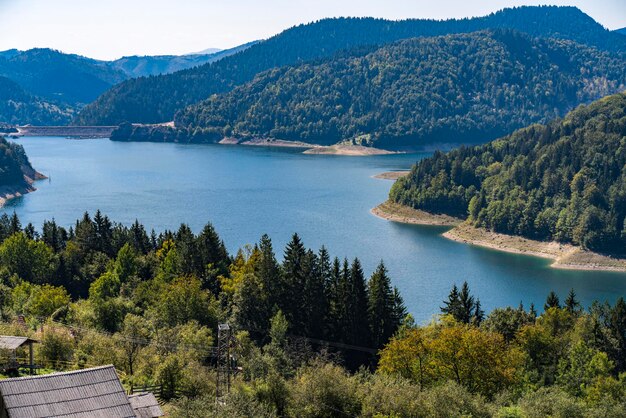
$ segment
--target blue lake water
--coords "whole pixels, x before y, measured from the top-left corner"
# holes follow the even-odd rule
[[[232,253],[245,244],[255,242],[266,232],[272,237],[277,254],[281,257],[284,246],[296,231],[308,246],[316,249],[325,244],[333,256],[360,257],[368,276],[382,258],[385,262],[395,285],[401,290],[407,306],[418,321],[425,321],[437,312],[453,283],[459,284],[466,280],[487,311],[497,306],[535,303],[540,309],[549,290],[555,290],[563,300],[571,287],[586,306],[594,300],[613,300],[626,293],[626,274],[605,272],[582,272],[550,269],[549,260],[503,253],[449,241],[439,235],[446,229],[393,223],[371,216],[370,209],[385,200],[392,181],[371,178],[380,172],[407,168],[424,154],[360,157],[305,155],[298,150],[214,145],[190,145],[112,142],[108,140],[76,140],[31,137],[15,140],[24,146],[34,167],[52,179],[36,182],[37,191],[9,202],[1,211],[18,213],[23,223],[32,222],[39,228],[44,220],[54,218],[62,225],[69,226],[86,211],[100,209],[113,220],[128,224],[138,219],[150,229],[175,229],[183,221],[198,232],[207,221],[212,221]]]

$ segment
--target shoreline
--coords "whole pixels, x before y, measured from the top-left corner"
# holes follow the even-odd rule
[[[389,221],[417,225],[444,226],[453,227],[460,224],[463,220],[446,215],[441,215],[433,214],[423,211],[411,208],[388,201],[377,206],[370,211],[373,215]]]
[[[260,146],[273,147],[296,148],[304,149],[303,154],[320,155],[362,156],[383,155],[398,154],[398,152],[357,145],[336,145],[326,146],[297,141],[292,141],[276,139],[260,138],[241,140],[234,138],[224,138],[217,143],[225,145]]]
[[[411,171],[409,170],[399,170],[397,171],[392,171],[380,173],[376,175],[372,176],[372,178],[386,180],[392,180],[394,181],[402,177],[409,175]]]
[[[4,206],[9,200],[17,198],[33,192],[37,190],[33,185],[35,181],[40,180],[47,179],[48,177],[36,171],[33,172],[32,177],[28,176],[24,176],[26,184],[9,186],[9,185],[0,187],[0,208]]]
[[[462,219],[447,217],[456,220],[456,223],[444,223],[441,219],[444,215],[434,215],[390,202],[386,202],[372,209],[370,213],[387,220],[408,224],[448,226],[453,227],[441,235],[445,238],[457,242],[509,253],[538,257],[553,260],[549,267],[558,269],[590,271],[626,272],[626,259],[615,258],[586,250],[574,245],[561,243],[554,241],[539,241],[522,237],[498,233],[467,225]]]

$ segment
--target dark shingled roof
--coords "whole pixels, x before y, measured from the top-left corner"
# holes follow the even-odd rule
[[[139,394],[129,395],[128,397],[132,407],[135,413],[138,418],[152,418],[164,416],[164,414],[159,405],[157,400],[153,394],[148,392]]]
[[[0,336],[0,349],[14,350],[26,343],[31,342],[38,342],[38,341],[27,337],[13,336]]]
[[[0,380],[0,393],[3,405],[10,418],[32,418],[53,417],[84,418],[88,417],[101,418],[108,417],[133,418],[135,414],[113,366],[110,365],[83,370],[30,377],[15,378]]]

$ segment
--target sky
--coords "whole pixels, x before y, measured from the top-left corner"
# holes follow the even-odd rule
[[[0,0],[0,50],[15,48],[23,50],[35,47],[47,47],[100,59],[113,59],[130,55],[184,54],[211,48],[228,48],[254,40],[267,38],[297,24],[306,23],[326,17],[351,16],[371,16],[391,19],[424,18],[440,19],[479,16],[511,6],[546,4],[546,1],[484,0],[175,0]],[[551,0],[548,4],[577,6],[607,28],[616,29],[626,26],[626,0]]]

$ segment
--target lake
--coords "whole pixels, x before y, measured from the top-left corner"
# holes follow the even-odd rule
[[[316,249],[325,244],[333,256],[360,258],[368,276],[383,258],[394,284],[400,289],[409,310],[419,322],[426,321],[439,310],[453,283],[460,284],[466,280],[486,311],[498,306],[534,303],[540,311],[549,290],[555,290],[563,300],[572,286],[585,306],[596,300],[613,300],[626,293],[626,273],[586,272],[550,269],[550,260],[504,253],[454,242],[439,236],[446,228],[396,224],[370,215],[370,209],[385,200],[392,181],[371,178],[380,172],[407,168],[424,154],[351,157],[305,155],[294,149],[213,145],[191,145],[113,142],[108,140],[77,140],[29,137],[15,140],[23,145],[34,167],[51,178],[36,183],[37,191],[9,202],[1,211],[16,212],[24,224],[32,222],[39,230],[44,219],[54,219],[68,228],[85,211],[92,213],[99,209],[114,221],[130,224],[136,219],[155,230],[174,229],[184,221],[197,233],[208,220],[213,223],[231,252],[248,243],[256,243],[263,233],[270,234],[278,257],[294,232],[298,232],[307,246]]]

